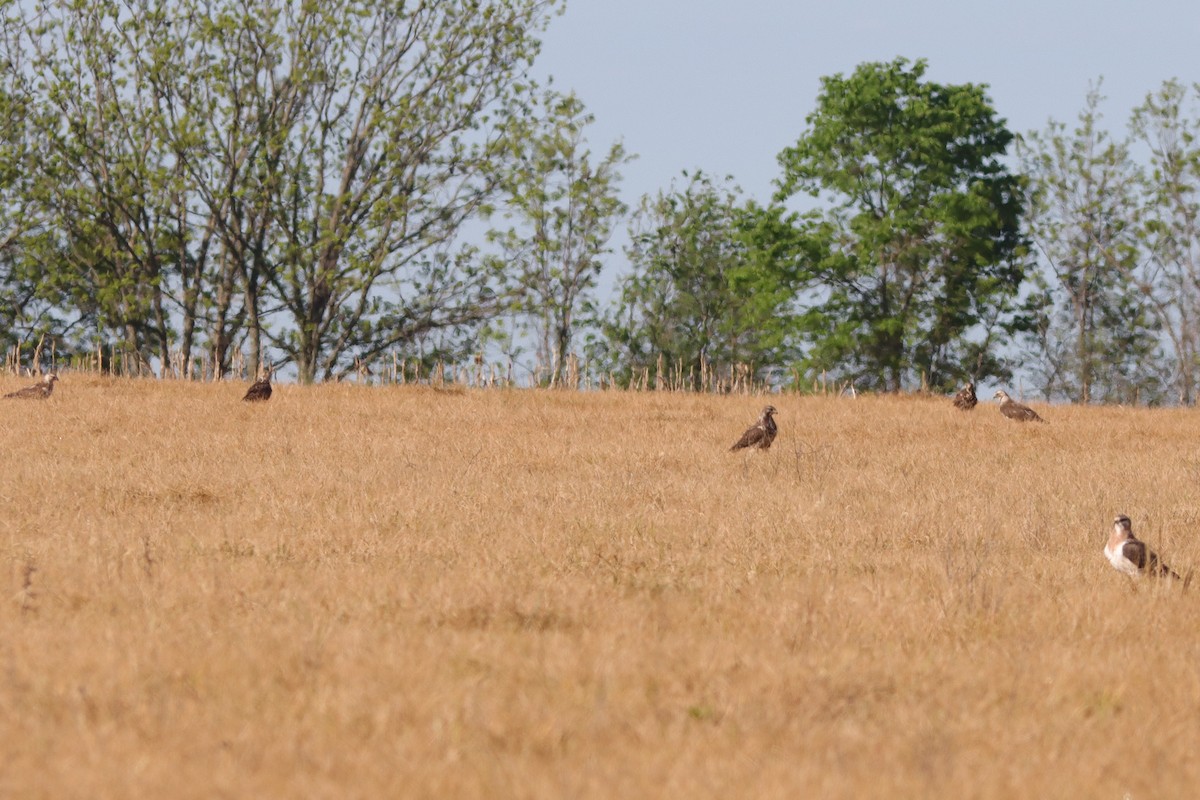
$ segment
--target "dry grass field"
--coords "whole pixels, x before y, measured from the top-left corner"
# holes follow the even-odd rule
[[[962,414],[945,399],[774,397],[781,433],[768,454],[725,451],[766,402],[760,397],[281,385],[265,406],[240,403],[245,386],[138,381],[66,374],[49,402],[1,401],[4,590],[0,606],[0,798],[427,798],[1192,797],[1200,784],[1200,588],[1125,579],[1101,555],[1114,514],[1129,513],[1137,533],[1182,572],[1200,565],[1200,411],[1037,406],[1051,424],[1022,426],[1001,418],[992,402]],[[0,392],[27,384],[9,376]]]

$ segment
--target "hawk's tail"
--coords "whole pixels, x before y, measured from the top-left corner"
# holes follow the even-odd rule
[[[1186,580],[1182,577],[1174,570],[1159,559],[1158,566],[1159,574],[1165,577],[1169,577],[1178,581],[1184,581],[1185,586],[1190,582],[1191,576],[1190,571]]]

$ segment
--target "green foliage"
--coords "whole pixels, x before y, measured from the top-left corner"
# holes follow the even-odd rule
[[[1134,277],[1138,289],[1167,339],[1172,395],[1187,406],[1195,403],[1200,386],[1200,117],[1196,116],[1194,103],[1200,99],[1200,84],[1188,88],[1174,80],[1165,82],[1158,91],[1147,95],[1144,103],[1133,111],[1130,134],[1150,152],[1148,168],[1141,173],[1140,201],[1136,209],[1139,240],[1143,254]]]
[[[794,288],[773,249],[788,248],[794,231],[778,209],[763,209],[743,201],[737,188],[699,173],[686,174],[687,184],[643,199],[631,224],[628,254],[632,269],[621,283],[618,305],[606,316],[602,339],[593,349],[599,360],[624,381],[643,370],[656,370],[660,357],[667,368],[690,376],[695,386],[705,373],[728,371],[733,365],[748,364],[765,369],[786,363],[790,357]]]
[[[1047,398],[1060,393],[1078,402],[1132,402],[1156,399],[1162,392],[1157,328],[1146,295],[1139,289],[1137,275],[1141,259],[1137,221],[1141,175],[1125,141],[1112,139],[1099,125],[1101,95],[1093,89],[1073,131],[1052,120],[1044,132],[1027,135],[1019,148],[1025,171],[1034,182],[1029,219],[1030,236],[1037,246],[1044,270],[1038,281],[1038,323],[1034,332],[1034,352],[1039,360],[1035,373]]]
[[[491,231],[488,238],[501,246],[500,260],[519,277],[521,296],[518,311],[535,329],[538,362],[549,367],[546,383],[553,386],[561,385],[577,327],[595,316],[594,291],[615,224],[627,210],[618,197],[619,167],[630,160],[621,144],[614,144],[597,164],[586,145],[585,130],[594,120],[577,97],[547,93],[541,100],[542,118],[516,119],[510,129],[511,165],[502,180],[505,216],[516,224],[508,229]]]
[[[482,0],[465,3],[383,4],[346,0],[318,4],[279,0],[130,0],[34,0],[11,8],[0,55],[13,64],[0,103],[16,97],[45,113],[25,116],[27,140],[41,149],[37,178],[19,190],[44,227],[41,235],[22,241],[20,260],[39,269],[102,337],[119,336],[145,363],[156,358],[165,372],[177,345],[186,363],[193,337],[205,336],[218,372],[228,367],[230,351],[246,337],[254,354],[270,345],[295,362],[302,380],[332,377],[389,352],[452,350],[499,310],[506,282],[458,234],[494,194],[509,150],[503,139],[511,121],[528,113],[532,88],[524,73],[539,49],[536,38],[560,0]]]
[[[1013,305],[1024,274],[1025,244],[1019,231],[1024,202],[1021,181],[1002,162],[1012,138],[981,85],[943,85],[924,80],[925,62],[897,61],[863,64],[851,75],[826,77],[806,133],[778,157],[783,170],[778,200],[805,193],[824,202],[828,210],[808,214],[799,221],[809,242],[800,269],[811,303],[799,321],[807,344],[806,368],[854,379],[861,386],[897,390],[923,380],[941,389],[966,376],[977,378],[1005,372],[994,351],[1000,337],[1021,325]]]

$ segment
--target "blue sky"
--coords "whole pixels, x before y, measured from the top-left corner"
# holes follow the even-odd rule
[[[927,58],[929,79],[944,83],[985,83],[997,110],[1015,133],[1044,128],[1049,118],[1072,122],[1083,106],[1089,83],[1103,76],[1105,122],[1114,132],[1123,131],[1130,110],[1166,80],[1200,81],[1200,6],[1180,0],[1147,2],[1014,0],[1006,4],[928,0],[913,2],[788,2],[784,0],[569,0],[565,14],[551,22],[535,72],[541,77],[552,75],[559,91],[574,90],[597,119],[588,136],[593,150],[600,153],[619,138],[638,159],[624,168],[623,198],[630,203],[665,186],[684,169],[700,168],[714,175],[732,175],[750,196],[765,200],[778,173],[776,154],[800,136],[824,75],[851,72],[859,62]],[[623,272],[624,258],[615,254],[613,266]]]

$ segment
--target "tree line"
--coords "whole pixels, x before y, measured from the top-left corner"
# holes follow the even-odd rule
[[[618,142],[593,153],[586,137],[592,118],[580,99],[529,79],[542,36],[562,0],[469,0],[463,3],[263,0],[1,0],[0,60],[0,345],[22,347],[49,338],[61,354],[118,352],[130,372],[221,378],[246,360],[291,363],[301,381],[330,380],[387,363],[468,364],[483,350],[539,362],[538,381],[555,386],[578,380],[578,363],[625,386],[670,369],[672,386],[699,388],[718,372],[801,389],[817,377],[867,390],[946,390],[965,380],[1023,381],[1042,396],[1086,402],[1194,403],[1200,377],[1200,153],[1195,105],[1200,89],[1169,80],[1133,112],[1126,134],[1116,139],[1101,124],[1102,94],[1094,87],[1076,121],[1017,136],[1008,129],[981,84],[936,84],[922,60],[869,63],[825,79],[797,142],[781,150],[773,196],[748,199],[732,180],[693,170],[628,209],[620,200],[621,168],[631,157]],[[598,288],[619,229],[628,228],[627,268],[606,299]]]

